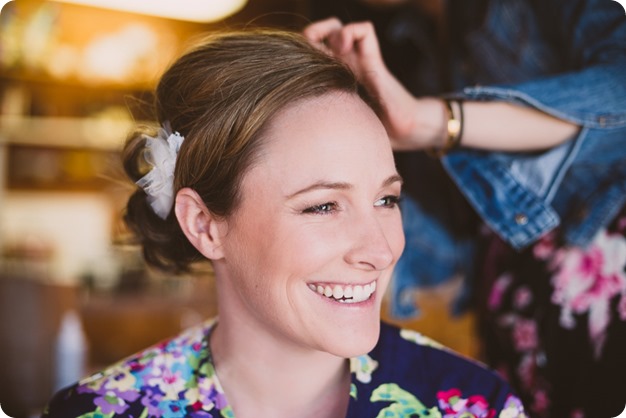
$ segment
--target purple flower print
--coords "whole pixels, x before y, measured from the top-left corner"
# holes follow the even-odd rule
[[[153,416],[161,416],[161,411],[159,405],[163,398],[163,393],[160,389],[156,388],[149,388],[144,388],[145,395],[142,397],[141,401],[142,405],[148,409],[148,415]]]
[[[194,411],[188,414],[187,416],[193,418],[209,418],[212,416],[211,413],[201,410],[199,411]]]
[[[228,403],[224,394],[218,391],[214,385],[212,385],[208,398],[209,399],[216,405],[217,409],[221,410],[228,406]]]
[[[525,413],[524,408],[520,399],[510,394],[507,398],[503,409],[499,416],[501,418],[527,418],[527,415]]]
[[[115,412],[117,414],[122,414],[128,407],[128,402],[133,402],[139,397],[139,393],[132,391],[121,392],[116,390],[109,390],[94,399],[94,404],[100,407],[101,412],[105,415]]]

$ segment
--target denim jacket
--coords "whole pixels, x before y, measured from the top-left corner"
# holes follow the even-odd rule
[[[453,84],[459,89],[447,96],[468,100],[509,102],[537,109],[561,119],[576,123],[580,128],[577,135],[559,146],[540,152],[489,152],[471,149],[461,149],[442,158],[444,168],[484,223],[512,247],[520,250],[532,244],[548,232],[559,227],[566,244],[585,247],[599,229],[607,225],[626,202],[626,18],[624,9],[612,0],[493,0],[486,3],[484,20],[463,36],[464,47],[453,50],[452,69]],[[475,254],[472,239],[456,239],[444,226],[423,209],[419,200],[408,197],[402,205],[407,246],[396,268],[392,289],[392,314],[398,317],[409,317],[418,313],[411,292],[416,287],[440,282],[460,273],[468,277]],[[466,8],[481,0],[462,0]],[[449,6],[454,8],[456,0],[450,0]]]

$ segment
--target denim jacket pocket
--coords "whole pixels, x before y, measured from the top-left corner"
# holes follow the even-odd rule
[[[516,249],[521,249],[531,244],[540,237],[554,228],[559,224],[560,218],[554,209],[541,197],[532,192],[517,178],[513,175],[508,164],[485,153],[471,150],[464,151],[450,154],[443,160],[444,166],[475,209],[488,226]]]

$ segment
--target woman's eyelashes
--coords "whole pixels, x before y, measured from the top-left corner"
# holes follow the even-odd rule
[[[329,201],[321,204],[318,204],[306,207],[302,212],[304,214],[311,214],[326,215],[334,213],[340,210],[340,207],[338,203],[333,201]],[[381,198],[374,203],[375,208],[376,207],[388,208],[392,209],[398,206],[400,200],[400,196],[396,195],[388,195]]]
[[[319,214],[324,215],[332,213],[338,210],[338,204],[335,202],[327,202],[321,204],[310,206],[303,210],[302,213],[307,214]]]
[[[390,208],[394,208],[397,207],[400,201],[400,196],[398,195],[387,195],[376,201],[375,206],[380,207]]]

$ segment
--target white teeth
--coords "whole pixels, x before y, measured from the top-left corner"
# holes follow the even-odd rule
[[[359,300],[363,299],[364,290],[363,287],[364,286],[358,285],[354,287],[353,292],[353,298],[357,300]]]
[[[331,287],[330,285],[320,285],[308,284],[309,288],[317,293],[326,297],[331,298],[343,303],[355,303],[362,302],[370,298],[376,289],[376,280],[366,285],[357,285],[353,286],[351,285],[344,286],[337,284]]]
[[[333,289],[333,298],[338,299],[339,299],[343,298],[344,294],[343,288],[341,286],[337,285],[335,285]]]

